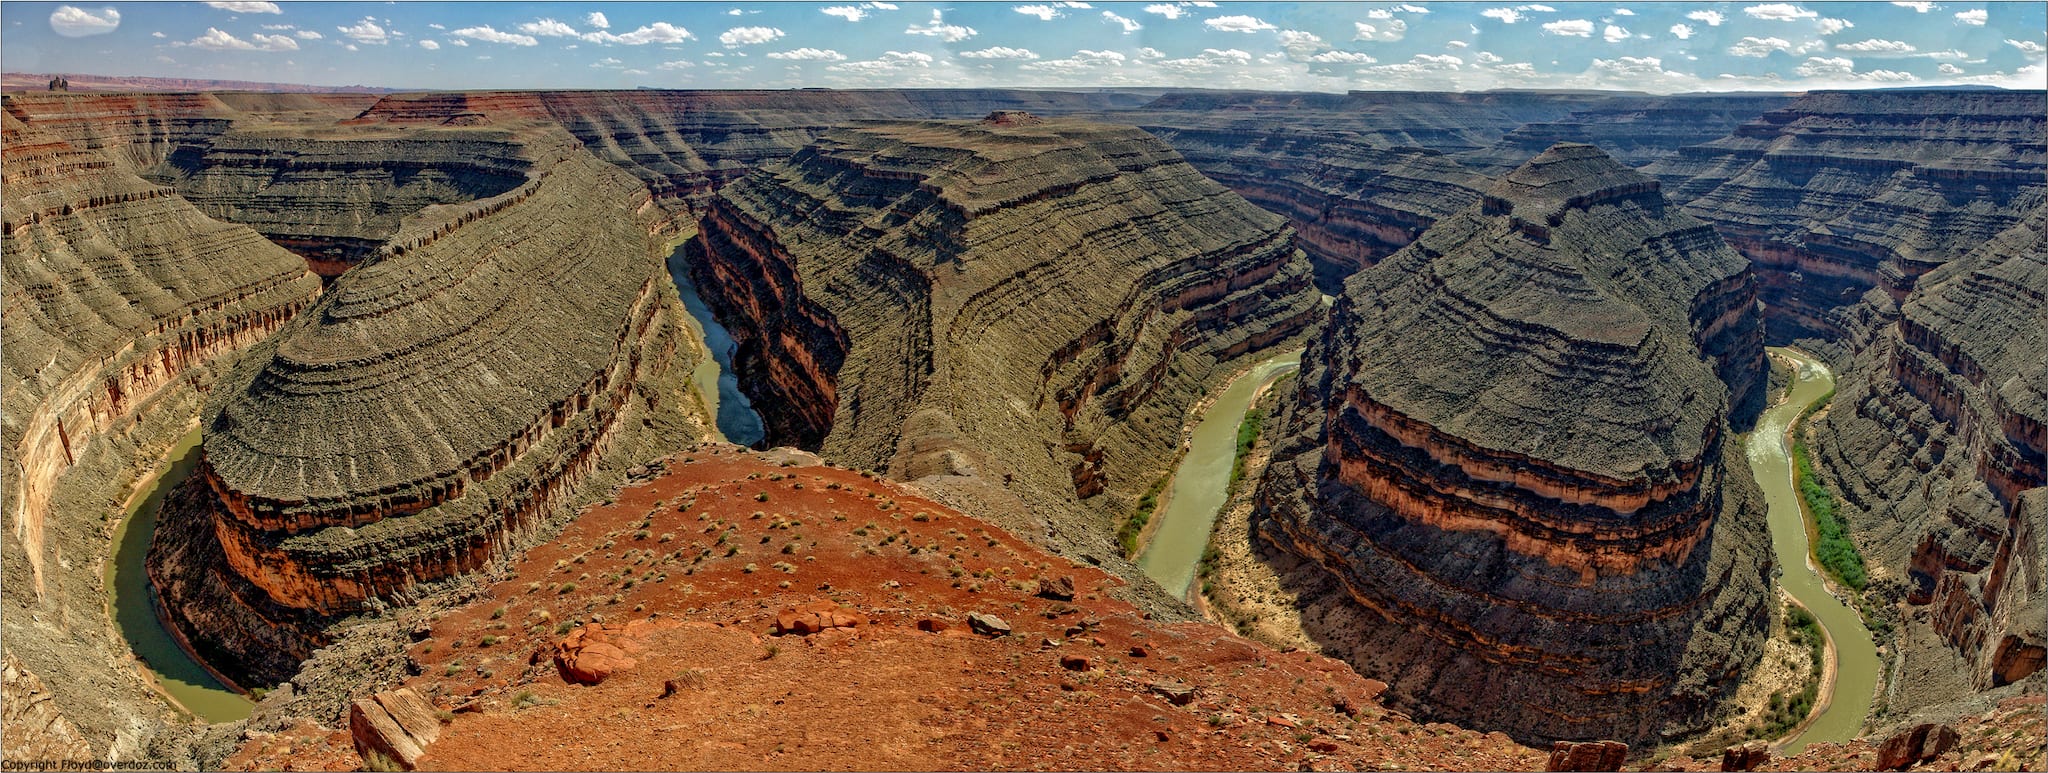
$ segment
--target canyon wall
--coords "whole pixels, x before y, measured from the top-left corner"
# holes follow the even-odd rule
[[[1665,202],[1656,183],[1585,145],[1558,144],[1493,184],[1479,203],[1430,227],[1415,243],[1352,278],[1308,348],[1297,389],[1283,398],[1274,460],[1258,489],[1257,538],[1326,568],[1367,613],[1367,628],[1324,643],[1388,685],[1398,705],[1428,717],[1510,734],[1525,742],[1611,738],[1639,745],[1705,728],[1757,656],[1770,616],[1770,560],[1761,500],[1726,418],[1759,407],[1765,372],[1752,269],[1706,225]]]
[[[1885,323],[1842,373],[1831,407],[1814,426],[1811,448],[1874,575],[1881,603],[1905,602],[1893,654],[1896,667],[1884,699],[1895,708],[1918,708],[2038,675],[2048,650],[2048,594],[2044,594],[2043,536],[2048,529],[2048,338],[2048,205],[1974,250],[1924,275],[1902,305],[1884,312]]]
[[[1557,142],[1594,144],[1623,164],[1639,168],[1656,161],[1677,156],[1681,148],[1721,139],[1765,112],[1787,106],[1794,98],[1788,95],[1744,94],[1698,94],[1652,98],[1619,96],[1600,104],[1581,107],[1556,120],[1532,120],[1506,133],[1499,142],[1488,148],[1457,154],[1457,161],[1490,177],[1505,174]]]
[[[1646,165],[1643,171],[1661,179],[1690,214],[1712,223],[1733,246],[1757,264],[1770,339],[1777,343],[1803,340],[1837,360],[1865,344],[1875,321],[1859,303],[1873,289],[1902,302],[1921,275],[1962,255],[2011,226],[2048,196],[2048,99],[2041,91],[1942,91],[1813,92],[1741,126],[1725,138],[1681,149],[1676,156]]]
[[[704,210],[697,282],[739,342],[735,368],[776,443],[795,443],[849,465],[881,469],[999,518],[1013,531],[1100,559],[1115,556],[1114,523],[1146,488],[1166,473],[1188,408],[1242,356],[1279,343],[1309,323],[1319,311],[1308,268],[1284,222],[1202,176],[1162,142],[1134,128],[1001,112],[981,122],[869,123],[828,133],[785,162],[770,164],[722,190]]]
[[[8,656],[45,680],[53,712],[70,720],[102,759],[133,754],[164,714],[134,671],[127,644],[114,636],[104,611],[104,566],[129,490],[188,427],[220,361],[282,326],[317,297],[320,286],[301,260],[247,228],[210,219],[166,187],[141,179],[121,159],[129,145],[90,150],[20,118],[20,104],[10,95],[0,122],[0,186],[6,222],[0,225],[0,287],[4,287],[5,323],[0,329],[0,456],[4,456],[4,607],[0,620]]]
[[[200,468],[167,504],[148,565],[171,622],[204,658],[247,687],[288,679],[311,650],[331,640],[326,625],[347,615],[407,601],[421,585],[487,566],[520,547],[574,498],[577,484],[602,465],[632,464],[700,436],[703,419],[691,426],[681,380],[691,367],[680,303],[656,253],[659,215],[645,189],[557,128],[541,126],[490,140],[517,147],[527,179],[504,193],[466,203],[426,208],[405,220],[374,256],[336,279],[324,297],[230,374],[209,410]],[[471,147],[472,130],[424,130],[417,139]],[[326,147],[330,152],[375,145],[356,143]]]

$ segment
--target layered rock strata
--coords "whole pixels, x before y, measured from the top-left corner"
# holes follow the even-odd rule
[[[1734,94],[1730,95],[1684,95],[1648,99],[1619,97],[1602,104],[1579,108],[1560,119],[1529,122],[1508,132],[1497,144],[1483,150],[1457,154],[1457,161],[1488,175],[1505,174],[1559,141],[1594,144],[1625,165],[1637,167],[1676,156],[1681,148],[1721,139],[1742,125],[1793,101],[1792,96],[1763,94]]]
[[[235,372],[210,416],[199,471],[171,498],[148,565],[171,620],[201,655],[244,684],[268,684],[287,677],[325,639],[324,624],[348,614],[407,599],[417,586],[483,567],[516,547],[574,495],[576,484],[609,458],[645,458],[639,445],[685,443],[692,433],[671,421],[648,433],[656,419],[683,411],[678,379],[690,366],[678,352],[682,310],[656,254],[656,212],[645,189],[555,128],[518,135],[529,176],[513,190],[456,208],[433,208],[405,221],[377,256],[336,279],[319,304],[264,345],[259,356]],[[629,437],[636,447],[608,456]]]
[[[871,123],[828,133],[798,154],[728,186],[705,208],[696,279],[739,343],[735,360],[742,386],[764,414],[771,443],[799,444],[851,465],[883,469],[899,479],[919,479],[1005,519],[1014,528],[1097,556],[1114,555],[1109,524],[1166,468],[1188,407],[1236,358],[1283,341],[1318,313],[1307,265],[1282,220],[1203,177],[1163,143],[1136,128],[1004,114],[982,122]]]
[[[2041,91],[1986,91],[1816,92],[1741,126],[1725,138],[1680,150],[1675,157],[1648,165],[1644,171],[1665,181],[1689,213],[1711,223],[1758,268],[1772,341],[1814,339],[1841,343],[1823,347],[1833,354],[1860,348],[1873,325],[1853,308],[1872,288],[1902,302],[1922,274],[1963,255],[2018,221],[2048,196],[2048,100]]]
[[[2048,340],[2048,206],[1959,259],[1929,272],[1841,376],[1831,409],[1815,426],[1812,448],[1880,585],[1901,583],[1907,612],[1896,657],[1903,662],[1885,697],[1897,707],[1925,706],[2037,675],[2048,652],[2048,593],[2044,593],[2043,536],[2048,530]]]
[[[1617,738],[1635,745],[1703,728],[1758,654],[1771,611],[1767,591],[1771,569],[1761,503],[1725,420],[1732,407],[1755,404],[1764,369],[1751,270],[1709,227],[1666,204],[1656,182],[1622,167],[1591,146],[1560,143],[1497,182],[1478,204],[1438,223],[1407,248],[1353,278],[1307,350],[1298,389],[1284,399],[1274,460],[1258,491],[1258,537],[1323,566],[1375,620],[1358,639],[1339,642],[1362,672],[1387,681],[1400,704],[1430,717],[1508,733],[1526,742]]]
[[[47,680],[52,707],[76,724],[97,753],[115,756],[136,751],[140,729],[157,720],[161,708],[141,698],[146,689],[129,667],[127,644],[114,638],[105,618],[101,568],[110,548],[108,536],[132,487],[198,412],[198,393],[213,377],[212,365],[277,329],[318,296],[319,285],[300,260],[248,228],[212,220],[164,187],[139,178],[106,153],[86,149],[19,119],[11,96],[0,122],[0,191],[5,213],[0,229],[0,288],[4,288],[5,322],[0,328],[0,456],[5,456],[4,613],[0,622],[9,656]]]

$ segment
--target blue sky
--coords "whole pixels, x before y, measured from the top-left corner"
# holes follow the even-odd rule
[[[1387,3],[1147,2],[864,3],[418,2],[43,3],[0,1],[0,63],[7,71],[87,73],[441,89],[481,88],[1083,86],[1176,86],[1333,91],[1366,89],[1604,88],[1672,92],[1975,84],[2043,89],[2047,21],[2042,3],[1824,2]]]

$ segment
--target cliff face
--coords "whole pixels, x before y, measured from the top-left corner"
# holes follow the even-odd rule
[[[1967,255],[1930,272],[1843,373],[1831,409],[1814,427],[1817,461],[1845,506],[1852,533],[1881,582],[1903,584],[1906,620],[1899,637],[1903,672],[1885,696],[1896,706],[1921,706],[2016,681],[2040,671],[2048,645],[2044,630],[2043,535],[2048,533],[2048,429],[2048,219],[2046,206]]]
[[[1618,738],[1634,744],[1703,726],[1761,650],[1770,566],[1759,496],[1725,422],[1732,405],[1753,412],[1761,394],[1764,368],[1750,267],[1706,226],[1666,204],[1655,182],[1620,166],[1591,146],[1560,144],[1503,178],[1473,207],[1439,222],[1413,244],[1353,278],[1308,349],[1297,391],[1283,400],[1282,439],[1259,491],[1259,537],[1326,567],[1381,624],[1343,646],[1363,672],[1387,680],[1400,704],[1425,715],[1536,741]]]
[[[2040,91],[1817,92],[1741,126],[1726,138],[1679,150],[1678,156],[1648,165],[1644,171],[1666,181],[1689,213],[1709,222],[1757,266],[1772,340],[1821,339],[1860,349],[1872,325],[1848,309],[1873,288],[1901,302],[1923,274],[1966,253],[2017,222],[2048,195],[2048,103]]]
[[[1618,97],[1601,104],[1582,107],[1559,119],[1531,121],[1513,129],[1490,148],[1458,154],[1457,161],[1488,175],[1503,175],[1557,142],[1593,143],[1622,163],[1637,168],[1678,155],[1681,148],[1720,139],[1768,111],[1781,108],[1794,101],[1792,96],[1743,94],[1738,95],[1695,95],[1649,98]]]
[[[0,171],[5,220],[0,226],[0,288],[4,288],[5,322],[0,331],[0,455],[5,457],[5,613],[0,619],[9,655],[50,680],[52,705],[77,724],[97,750],[132,750],[138,726],[154,720],[158,707],[123,699],[145,690],[126,663],[127,645],[108,635],[101,584],[112,514],[119,513],[129,490],[199,410],[197,392],[212,378],[211,364],[262,338],[315,299],[320,287],[299,259],[244,227],[211,220],[167,189],[139,178],[107,154],[88,150],[19,119],[12,96],[0,121]]]
[[[705,209],[698,283],[740,343],[735,368],[770,429],[770,443],[797,443],[849,464],[884,469],[901,479],[933,479],[951,495],[1006,514],[1014,529],[1110,556],[1109,521],[1166,469],[1185,411],[1230,360],[1280,341],[1312,320],[1317,308],[1307,268],[1282,221],[1203,177],[1161,142],[1133,128],[1003,114],[984,122],[874,123],[828,133],[796,155],[726,187]]]
[[[405,221],[376,257],[338,278],[319,304],[283,330],[229,380],[206,425],[203,463],[167,509],[151,552],[150,572],[171,619],[200,652],[238,681],[262,685],[286,678],[324,637],[324,622],[406,596],[417,585],[477,569],[525,540],[625,436],[641,444],[655,419],[683,411],[676,381],[690,366],[678,350],[682,312],[654,249],[655,214],[647,193],[628,176],[592,157],[560,130],[534,130],[514,137],[529,173],[517,188],[458,207],[433,208]],[[664,425],[656,445],[688,441],[688,430]]]

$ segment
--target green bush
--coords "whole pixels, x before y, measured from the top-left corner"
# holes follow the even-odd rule
[[[1818,538],[1814,547],[1815,556],[1825,570],[1836,579],[1855,591],[1862,591],[1869,582],[1863,558],[1848,534],[1846,522],[1837,511],[1837,504],[1833,494],[1817,480],[1799,426],[1795,423],[1793,453],[1798,493],[1813,519]],[[1815,403],[1801,418],[1799,424],[1803,424],[1805,417],[1827,405],[1833,395],[1831,391]]]
[[[1229,489],[1233,491],[1244,476],[1247,456],[1262,430],[1265,415],[1263,410],[1255,408],[1246,413],[1238,429],[1235,457],[1229,483]]]

